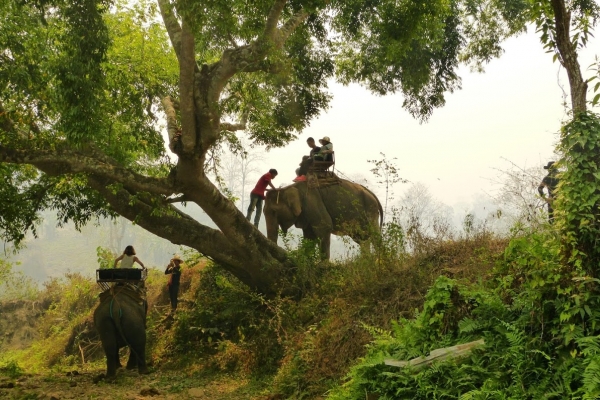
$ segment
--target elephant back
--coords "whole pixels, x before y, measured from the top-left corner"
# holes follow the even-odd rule
[[[114,286],[107,290],[99,294],[100,302],[103,303],[109,301],[116,296],[119,295],[125,296],[131,299],[136,303],[143,303],[146,299],[146,294],[145,289],[136,286],[131,284],[123,284]]]

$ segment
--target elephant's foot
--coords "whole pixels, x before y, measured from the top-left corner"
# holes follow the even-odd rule
[[[93,381],[94,384],[98,384],[100,381],[104,380],[106,376],[102,373],[94,377],[92,381]]]
[[[126,367],[127,370],[133,370],[137,368],[137,365],[133,364],[135,365],[129,365],[129,363]]]
[[[146,375],[146,374],[150,374],[150,372],[146,366],[142,367],[140,367],[138,371],[140,375],[141,374]]]
[[[116,374],[108,375],[107,375],[103,373],[94,377],[92,380],[94,384],[97,384],[103,380],[107,382],[108,383],[114,383],[116,380]]]

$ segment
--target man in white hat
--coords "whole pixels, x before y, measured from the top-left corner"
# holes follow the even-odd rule
[[[183,261],[177,253],[171,260],[165,271],[165,275],[171,275],[167,284],[169,290],[169,294],[171,305],[171,312],[174,312],[176,310],[178,302],[178,294],[180,282],[181,272],[181,264]]]
[[[321,146],[319,153],[314,156],[314,159],[318,161],[328,161],[332,160],[331,154],[333,153],[333,145],[330,141],[330,138],[327,136],[325,136],[321,139],[319,139],[319,144],[320,142]]]

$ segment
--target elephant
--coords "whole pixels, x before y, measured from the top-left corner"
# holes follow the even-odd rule
[[[115,378],[117,368],[121,367],[119,356],[119,349],[126,346],[130,347],[130,354],[126,369],[133,369],[137,367],[139,374],[148,374],[145,356],[146,344],[146,299],[141,295],[140,290],[129,284],[117,284],[110,289],[100,294],[100,303],[94,311],[94,323],[99,334],[106,357],[107,366],[106,379],[111,381]]]
[[[306,181],[298,182],[284,188],[267,191],[264,210],[267,229],[267,238],[277,243],[279,226],[285,233],[293,225],[302,229],[304,238],[320,241],[321,256],[325,259],[330,259],[330,234],[347,235],[359,244],[366,243],[372,235],[379,232],[382,224],[383,214],[382,206],[377,198],[372,192],[362,185],[338,178],[334,184],[311,185]]]

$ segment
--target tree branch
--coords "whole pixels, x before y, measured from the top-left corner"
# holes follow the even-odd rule
[[[174,154],[179,154],[180,148],[179,148],[181,137],[181,131],[178,124],[177,119],[176,108],[176,104],[170,96],[166,96],[168,97],[163,98],[161,102],[166,116],[167,128],[168,135],[169,141],[169,148]]]
[[[229,131],[233,132],[234,131],[245,130],[247,126],[246,127],[246,122],[236,123],[238,124],[230,123],[221,123],[220,125],[221,131]]]
[[[65,149],[51,150],[17,150],[0,145],[0,162],[32,165],[53,176],[62,174],[75,173],[84,173],[96,175],[130,187],[137,191],[141,191],[169,196],[178,191],[164,178],[158,178],[148,177],[120,166],[115,161],[104,155],[92,154],[92,155]]]
[[[159,8],[160,8],[163,21],[168,33],[173,47],[179,60],[181,56],[181,43],[182,29],[174,14],[172,5],[169,0],[158,0]]]
[[[265,26],[264,35],[272,40],[275,39],[276,28],[282,13],[287,0],[276,0],[270,10],[267,19]]]
[[[183,148],[183,152],[193,154],[196,143],[196,128],[194,94],[194,89],[195,83],[194,74],[196,66],[195,55],[195,43],[193,35],[189,28],[188,24],[184,19],[181,36],[181,50],[179,59],[180,73],[179,91],[180,93],[181,133],[181,137]]]
[[[170,204],[188,202],[193,200],[191,197],[184,194],[185,195],[177,196],[179,197],[169,198],[165,201]]]
[[[101,178],[90,177],[88,181],[91,187],[103,196],[117,213],[147,230],[178,245],[183,245],[197,249],[202,253],[206,253],[222,266],[239,277],[247,284],[251,286],[254,284],[237,259],[232,257],[237,252],[221,232],[201,224],[185,213],[172,206],[162,212],[157,213],[155,207],[150,206],[133,196],[124,189],[114,192],[108,188],[110,182]]]
[[[279,46],[282,47],[285,42],[289,37],[298,27],[301,24],[307,19],[310,14],[303,9],[301,9],[284,24],[279,30],[278,40],[280,41]]]

